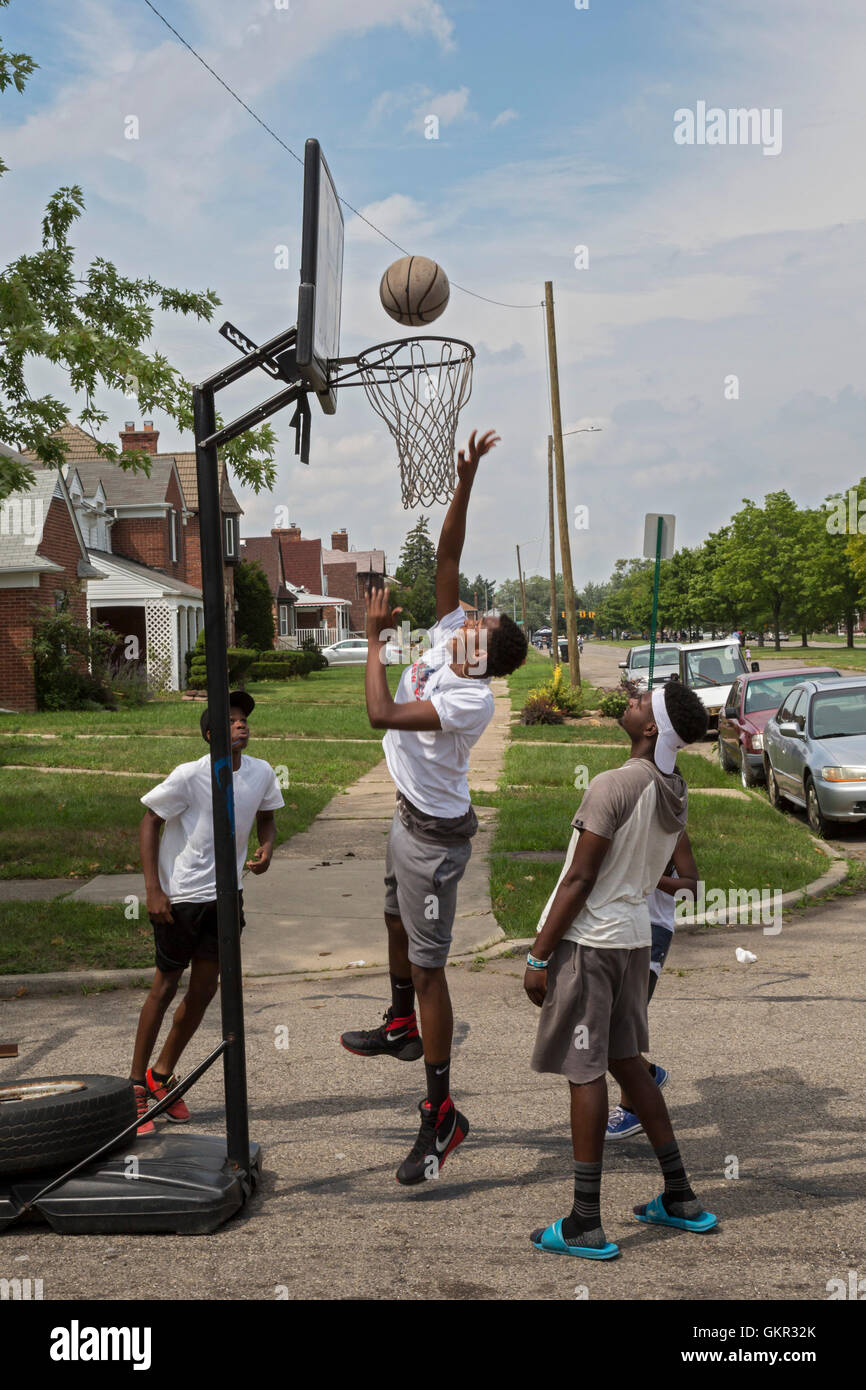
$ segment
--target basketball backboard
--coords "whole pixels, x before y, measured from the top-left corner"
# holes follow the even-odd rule
[[[334,414],[336,407],[336,391],[330,382],[328,362],[340,356],[340,330],[344,229],[342,210],[330,171],[316,139],[309,138],[305,145],[303,214],[300,283],[298,300],[296,362],[303,376],[315,391],[325,413]]]

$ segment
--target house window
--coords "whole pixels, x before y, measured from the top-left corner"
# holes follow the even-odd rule
[[[178,557],[178,521],[176,509],[171,509],[169,513],[169,525],[170,551],[171,563],[177,563]]]
[[[289,614],[288,605],[284,604],[279,604],[279,636],[288,636],[290,631],[289,626]]]
[[[226,563],[237,563],[239,558],[239,547],[238,520],[236,516],[224,515],[224,558]]]

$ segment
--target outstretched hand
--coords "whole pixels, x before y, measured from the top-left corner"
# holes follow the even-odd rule
[[[459,480],[471,484],[474,479],[480,459],[492,449],[500,441],[500,437],[491,428],[476,440],[477,431],[473,430],[469,438],[467,447],[468,453],[462,449],[458,453],[457,471]]]
[[[366,630],[368,642],[372,643],[378,641],[382,632],[395,626],[394,620],[402,610],[399,606],[392,611],[390,607],[390,588],[373,588],[367,596],[366,617]]]

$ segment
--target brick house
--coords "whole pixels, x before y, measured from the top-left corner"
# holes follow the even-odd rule
[[[293,523],[287,528],[272,528],[271,535],[279,545],[285,579],[288,586],[295,590],[296,639],[312,636],[320,646],[326,646],[347,636],[350,629],[347,616],[351,607],[351,600],[341,594],[331,594],[328,576],[325,572],[321,539],[303,539],[300,527]]]
[[[331,548],[323,548],[323,567],[327,586],[325,592],[330,596],[337,596],[349,600],[351,606],[347,617],[350,632],[364,633],[365,628],[365,599],[367,582],[373,577],[385,578],[385,550],[350,550],[348,532],[344,528],[331,534]],[[327,609],[324,617],[329,618]]]
[[[295,606],[298,590],[287,584],[283,567],[281,546],[278,537],[271,535],[264,537],[242,538],[240,542],[240,555],[241,561],[258,563],[267,577],[272,599],[272,608],[275,638],[294,638],[296,634],[296,621]]]
[[[103,579],[89,556],[84,536],[64,479],[56,470],[38,469],[33,486],[0,502],[0,705],[5,710],[30,711],[37,709],[31,645],[35,620],[39,612],[64,606],[81,623],[88,621],[85,586]],[[31,462],[5,445],[1,452],[19,462]]]
[[[139,450],[150,455],[150,475],[126,470],[98,456],[94,437],[69,422],[57,433],[68,449],[64,475],[93,564],[103,577],[99,587],[87,582],[87,604],[90,620],[106,622],[118,632],[121,648],[134,638],[133,650],[140,651],[154,685],[177,690],[186,685],[186,652],[193,646],[204,624],[195,452],[159,453],[159,434],[147,420],[140,431],[129,421],[120,433],[122,453]],[[240,557],[239,532],[240,507],[230,488],[225,464],[220,461],[220,475],[227,633],[230,646],[235,641],[234,568]],[[38,460],[28,456],[31,466],[39,468]]]

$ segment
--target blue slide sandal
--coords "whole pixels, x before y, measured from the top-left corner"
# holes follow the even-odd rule
[[[562,1235],[562,1222],[564,1218],[560,1218],[545,1229],[541,1228],[533,1232],[530,1238],[535,1248],[543,1251],[599,1260],[608,1260],[620,1255],[619,1247],[610,1241],[604,1246],[596,1248],[571,1245],[566,1242]]]
[[[664,1207],[661,1194],[647,1204],[633,1209],[635,1218],[642,1222],[669,1226],[684,1230],[695,1232],[707,1231],[718,1225],[718,1218],[715,1214],[704,1211],[699,1217],[692,1219],[675,1217],[668,1214]]]

